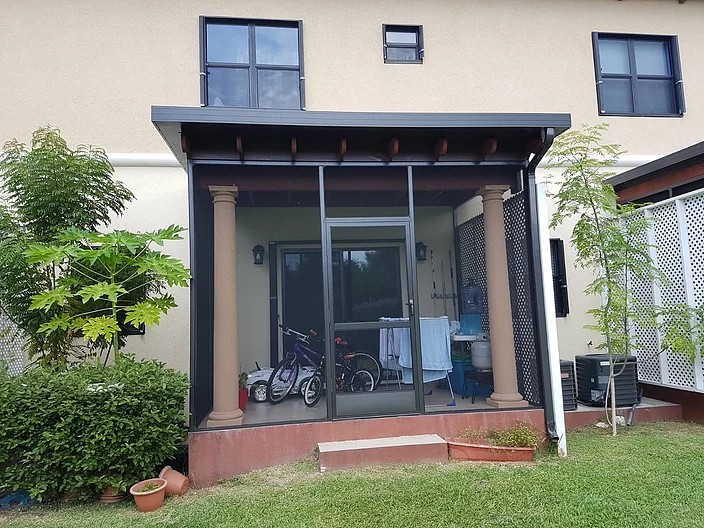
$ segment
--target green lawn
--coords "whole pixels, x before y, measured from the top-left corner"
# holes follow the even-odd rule
[[[320,474],[312,461],[255,472],[210,489],[193,490],[183,497],[169,499],[163,509],[151,514],[139,514],[130,502],[111,507],[95,504],[48,506],[20,513],[0,514],[0,526],[95,528],[146,527],[293,527],[302,526],[332,528],[369,527],[561,527],[704,527],[704,426],[680,423],[660,423],[621,428],[620,436],[614,439],[605,430],[589,429],[569,434],[569,458],[562,460],[549,453],[541,453],[533,465],[517,465],[457,463],[378,468]]]

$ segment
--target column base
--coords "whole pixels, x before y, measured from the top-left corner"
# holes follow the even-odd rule
[[[206,427],[226,427],[242,425],[243,417],[243,412],[239,409],[235,409],[237,410],[224,412],[212,411],[209,416],[206,423]]]
[[[494,394],[492,396],[486,399],[486,403],[491,406],[495,407],[499,409],[524,408],[529,407],[530,404],[526,401],[519,395],[516,395],[518,399],[509,401],[503,399],[499,400],[493,398]]]

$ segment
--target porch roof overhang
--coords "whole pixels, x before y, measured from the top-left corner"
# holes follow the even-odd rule
[[[238,185],[240,192],[239,206],[289,206],[293,204],[313,206],[318,203],[317,166],[326,166],[326,191],[348,191],[328,196],[330,204],[368,206],[400,202],[406,189],[405,179],[397,177],[413,165],[414,194],[417,205],[458,205],[473,197],[481,185],[498,184],[510,186],[516,193],[521,187],[520,174],[533,153],[542,153],[546,137],[556,135],[570,127],[570,114],[444,113],[397,113],[278,110],[214,107],[169,107],[153,106],[152,120],[171,150],[185,169],[191,163],[195,189],[205,188],[209,185]]]
[[[552,113],[425,113],[276,110],[241,108],[152,106],[152,121],[182,166],[187,167],[188,159],[233,160],[246,164],[321,164],[326,165],[359,164],[400,165],[414,164],[437,165],[521,165],[540,148],[546,129],[552,128],[557,135],[571,127],[570,114]]]

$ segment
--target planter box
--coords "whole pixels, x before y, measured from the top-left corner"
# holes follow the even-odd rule
[[[512,447],[505,447],[474,443],[469,442],[458,438],[451,438],[447,440],[450,457],[455,460],[466,461],[482,461],[505,462],[533,461],[534,448]]]

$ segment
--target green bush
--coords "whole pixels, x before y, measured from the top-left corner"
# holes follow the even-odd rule
[[[462,439],[484,443],[496,446],[507,447],[524,447],[536,449],[541,445],[541,435],[531,424],[519,421],[510,428],[502,429],[481,430],[465,429],[458,436]]]
[[[139,361],[123,356],[113,366],[85,365],[61,370],[44,367],[35,368],[21,376],[0,375],[0,483],[6,488],[28,490],[31,496],[40,500],[50,499],[69,491],[101,492],[110,485],[123,490],[141,480],[153,476],[160,465],[176,453],[185,437],[187,414],[184,409],[189,383],[185,374],[167,368],[155,361]]]

